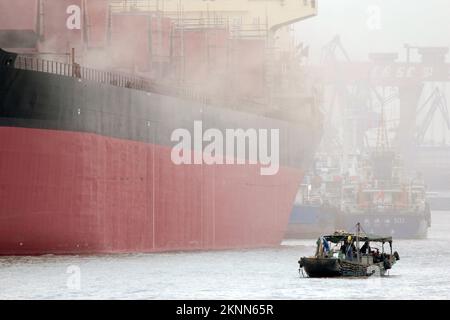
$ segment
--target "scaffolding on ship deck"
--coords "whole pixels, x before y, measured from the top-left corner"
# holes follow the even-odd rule
[[[268,14],[264,17],[254,16],[252,23],[248,23],[238,12],[227,12],[211,10],[207,3],[202,11],[186,11],[181,0],[169,10],[165,0],[110,0],[110,14],[131,14],[149,16],[149,38],[149,57],[152,73],[151,78],[158,82],[179,87],[185,87],[212,97],[215,103],[222,103],[239,108],[245,108],[262,112],[272,112],[278,109],[277,105],[285,105],[296,109],[299,100],[305,97],[303,90],[291,90],[305,81],[298,80],[297,68],[294,56],[286,58],[289,54],[276,46],[274,34],[270,29]],[[256,51],[262,54],[260,71],[243,71],[242,66],[243,56],[248,55],[246,44],[253,42],[258,47],[257,41],[261,41],[261,48]],[[198,41],[198,57],[186,51],[187,43],[193,39],[189,36],[197,31],[194,41]],[[199,67],[194,73],[191,67],[197,63]],[[241,88],[242,81],[248,86],[245,90]],[[248,72],[247,77],[241,76],[241,72]],[[252,91],[251,81],[256,89]],[[214,87],[213,81],[217,92],[211,91]],[[226,33],[226,40],[222,42],[224,35]],[[193,43],[189,43],[190,51]],[[216,85],[222,81],[222,85]]]
[[[185,46],[187,34],[194,32],[200,32],[203,37],[201,50],[206,50],[200,54],[206,56],[205,61],[207,72],[211,77],[220,76],[220,72],[235,70],[239,64],[241,54],[239,46],[239,40],[259,40],[264,41],[264,69],[262,82],[266,86],[272,82],[270,78],[274,73],[272,69],[276,66],[273,60],[275,51],[269,38],[270,34],[268,23],[268,17],[255,17],[252,24],[244,24],[242,17],[229,15],[208,9],[194,14],[185,12],[181,1],[179,1],[176,12],[169,12],[165,10],[164,0],[111,0],[110,5],[111,14],[125,14],[123,13],[146,15],[155,22],[156,30],[148,30],[152,38],[149,49],[151,62],[156,74],[156,78],[164,81],[169,79],[177,84],[184,85],[203,85],[199,83],[189,83],[186,70],[187,60]],[[169,33],[169,50],[165,50],[163,38]],[[164,19],[171,19],[170,30],[165,30]],[[220,41],[224,33],[228,33],[226,41]],[[225,60],[219,62],[219,55],[225,56]],[[155,28],[154,24],[149,25]]]

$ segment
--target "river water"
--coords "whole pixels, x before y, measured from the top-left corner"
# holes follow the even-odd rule
[[[396,264],[387,277],[373,277],[366,279],[313,279],[300,277],[297,260],[300,256],[313,254],[315,240],[286,241],[279,248],[233,251],[181,253],[86,256],[0,257],[0,299],[357,299],[450,299],[450,212],[433,212],[433,225],[427,240],[394,240],[394,249],[400,253],[401,260]]]

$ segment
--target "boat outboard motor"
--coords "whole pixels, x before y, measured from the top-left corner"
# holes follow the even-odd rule
[[[398,262],[400,259],[400,257],[397,251],[395,251],[393,255],[394,255],[395,258]]]

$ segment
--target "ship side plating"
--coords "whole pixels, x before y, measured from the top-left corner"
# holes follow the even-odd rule
[[[298,185],[311,161],[321,136],[321,118],[315,98],[303,80],[294,52],[275,51],[274,35],[286,24],[316,15],[316,2],[286,1],[283,5],[269,1],[247,1],[244,11],[241,1],[217,1],[211,4],[195,0],[180,6],[173,1],[150,1],[64,0],[28,1],[19,0],[1,8],[0,15],[10,17],[20,14],[24,6],[29,9],[19,20],[0,18],[0,43],[9,50],[0,53],[0,254],[90,253],[145,252],[273,246],[281,242]],[[228,129],[279,130],[279,170],[272,176],[261,176],[262,163],[250,164],[247,154],[245,164],[177,165],[171,160],[173,131],[180,129],[195,133],[195,122],[200,122],[205,130],[212,128],[222,132]]]
[[[281,241],[298,184],[311,158],[316,141],[308,139],[299,143],[298,137],[309,136],[319,129],[306,124],[283,121],[206,105],[188,100],[70,77],[2,66],[0,70],[0,113],[1,165],[0,170],[2,193],[0,200],[2,209],[0,252],[6,254],[80,253],[105,252],[150,252],[154,251],[266,246],[276,245]],[[191,129],[195,120],[201,120],[205,128],[280,128],[280,171],[274,176],[260,176],[260,165],[195,165],[177,166],[171,160],[170,134],[177,128]]]

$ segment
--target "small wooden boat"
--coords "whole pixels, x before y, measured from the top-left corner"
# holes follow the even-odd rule
[[[338,231],[331,235],[323,236],[317,240],[317,245],[315,257],[302,257],[299,261],[301,273],[304,270],[309,277],[368,277],[376,274],[382,276],[400,259],[398,252],[392,253],[392,237],[387,237],[361,234],[360,229],[360,225],[358,222],[356,234],[342,231]],[[385,253],[385,244],[389,244],[390,249],[389,253]],[[363,242],[363,246],[359,245]]]

